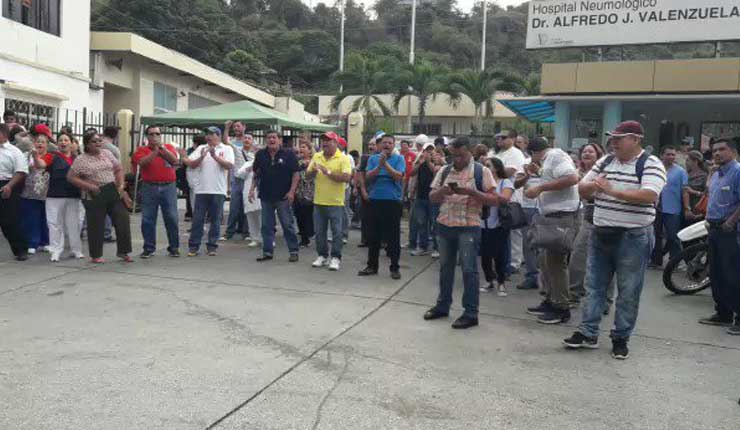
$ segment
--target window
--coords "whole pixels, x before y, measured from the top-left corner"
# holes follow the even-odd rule
[[[192,109],[203,108],[218,105],[219,103],[204,97],[202,97],[192,93],[190,93],[188,97],[188,109]]]
[[[154,82],[154,113],[157,114],[172,112],[177,111],[177,103],[178,93],[177,89],[158,82]]]
[[[436,136],[441,135],[441,124],[424,124],[423,126],[419,124],[414,124],[412,134],[425,134],[430,136],[432,135]]]
[[[15,112],[18,123],[29,129],[34,124],[44,123],[49,125],[52,130],[56,130],[56,107],[34,103],[16,99],[6,98],[5,103],[4,110],[9,110]]]
[[[60,22],[61,0],[2,0],[2,15],[6,18],[23,24],[48,33],[58,36],[60,35]]]

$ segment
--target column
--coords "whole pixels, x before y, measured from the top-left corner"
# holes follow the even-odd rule
[[[365,118],[360,112],[352,112],[347,117],[347,131],[348,151],[352,150],[356,150],[362,154],[364,150],[363,133],[365,126],[364,122]]]
[[[132,129],[134,125],[133,111],[126,109],[124,109],[117,112],[118,119],[118,123],[120,127],[118,143],[121,154],[121,163],[125,173],[131,173],[131,156],[135,148],[133,148]],[[140,130],[136,130],[137,134]]]
[[[571,143],[570,137],[571,115],[571,106],[569,102],[559,101],[555,103],[555,146],[559,148],[566,149],[570,147]]]
[[[603,127],[602,140],[602,144],[605,148],[607,140],[605,132],[614,130],[622,121],[622,110],[623,106],[621,101],[607,101],[604,105],[602,121]]]

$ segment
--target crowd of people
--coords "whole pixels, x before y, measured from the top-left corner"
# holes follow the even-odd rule
[[[614,327],[611,331],[612,355],[620,360],[629,357],[628,342],[635,328],[647,266],[662,266],[666,253],[675,258],[682,248],[676,234],[685,224],[705,218],[709,226],[711,284],[717,313],[699,322],[727,327],[730,334],[740,334],[740,230],[740,167],[735,140],[717,139],[712,144],[712,159],[688,146],[662,148],[659,158],[643,149],[644,128],[636,121],[626,121],[609,133],[607,149],[593,140],[573,154],[552,146],[545,137],[528,138],[511,131],[497,134],[492,149],[464,137],[431,139],[424,135],[398,142],[394,136],[379,131],[366,146],[366,153],[348,152],[347,142],[333,131],[322,134],[316,147],[309,134],[301,134],[295,143],[273,130],[266,132],[264,147],[259,147],[242,122],[228,122],[222,127],[210,126],[186,149],[163,142],[161,128],[152,125],[145,129],[146,142],[134,151],[131,164],[141,178],[141,231],[144,243],[140,259],[153,258],[157,251],[157,216],[162,212],[170,257],[180,257],[178,189],[185,195],[185,221],[192,221],[187,246],[188,258],[200,255],[204,234],[206,255],[216,256],[221,241],[242,237],[249,248],[262,248],[257,262],[267,263],[275,258],[278,223],[292,264],[314,240],[316,256],[311,267],[341,271],[343,251],[352,224],[361,229],[359,246],[367,249],[367,261],[357,276],[379,275],[381,249],[388,258],[390,278],[401,279],[400,264],[404,247],[412,258],[428,256],[439,260],[439,290],[436,304],[422,316],[428,321],[449,316],[457,266],[462,271],[462,314],[451,326],[461,330],[478,324],[479,294],[492,293],[504,298],[510,293],[509,278],[520,271],[523,279],[516,289],[539,289],[543,301],[526,309],[543,324],[568,323],[572,309],[581,306],[582,318],[577,330],[563,342],[570,348],[597,348],[602,317],[615,305]],[[133,262],[129,212],[133,204],[125,189],[124,170],[115,144],[116,128],[86,131],[80,144],[68,129],[55,136],[44,123],[24,130],[7,111],[0,129],[0,221],[15,258],[22,261],[39,251],[48,251],[51,261],[59,261],[68,245],[72,258],[83,258],[82,239],[86,234],[91,263],[102,264],[104,242],[115,240],[118,259]],[[402,243],[403,210],[408,210],[408,241]],[[221,227],[225,203],[229,208],[224,234]]]

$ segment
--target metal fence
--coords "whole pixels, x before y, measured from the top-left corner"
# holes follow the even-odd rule
[[[85,108],[81,110],[66,109],[14,99],[7,98],[5,102],[4,110],[15,112],[18,123],[28,129],[37,124],[47,124],[54,133],[66,129],[76,136],[81,137],[87,129],[93,128],[101,132],[106,126],[118,126],[118,119],[115,113],[94,112]]]

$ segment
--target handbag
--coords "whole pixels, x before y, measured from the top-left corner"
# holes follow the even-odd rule
[[[554,252],[570,253],[573,249],[573,247],[578,230],[576,223],[576,212],[572,215],[567,215],[560,217],[548,217],[540,215],[536,215],[530,228],[529,239],[532,246],[538,248],[542,248]]]
[[[511,230],[515,230],[528,226],[527,217],[520,203],[514,202],[509,202],[498,207],[499,219],[499,223],[501,227]]]
[[[704,194],[694,207],[694,212],[698,214],[706,215],[708,206],[708,195]]]

